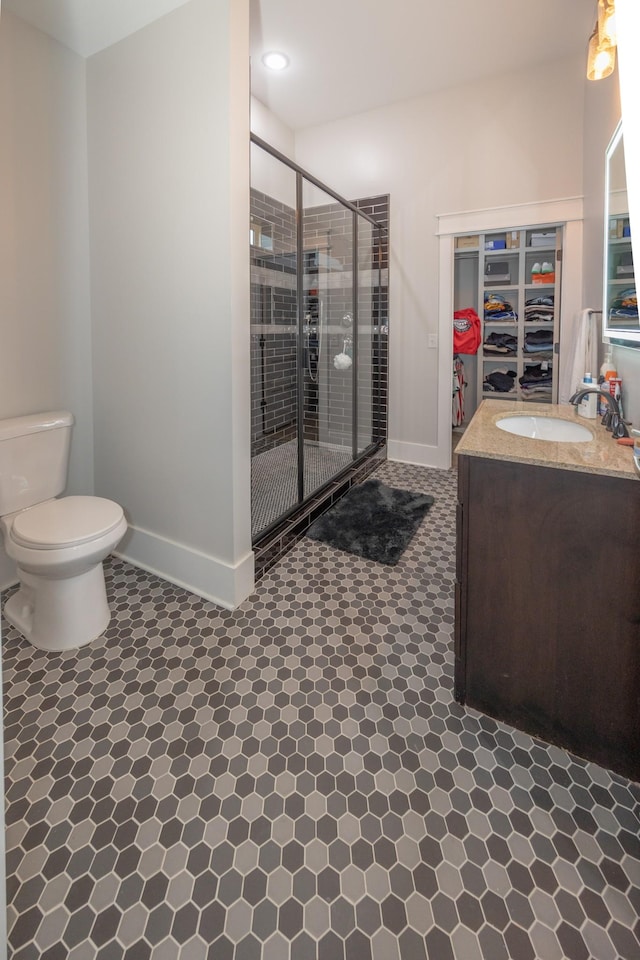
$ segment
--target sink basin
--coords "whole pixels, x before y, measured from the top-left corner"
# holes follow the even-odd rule
[[[496,422],[496,426],[502,430],[522,437],[557,442],[590,442],[593,438],[591,431],[575,421],[555,418],[525,415],[507,415]]]

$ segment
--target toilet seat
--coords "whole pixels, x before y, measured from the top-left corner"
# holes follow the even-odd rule
[[[100,497],[84,496],[71,496],[50,500],[27,509],[15,516],[11,529],[11,538],[16,544],[33,549],[44,550],[52,550],[89,542],[107,534],[121,523],[124,515],[121,507],[112,501]]]

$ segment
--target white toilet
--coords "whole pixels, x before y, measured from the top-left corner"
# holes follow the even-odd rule
[[[111,616],[107,603],[102,562],[122,539],[127,527],[122,508],[110,500],[89,496],[59,497],[66,485],[71,433],[74,420],[72,414],[63,411],[31,415],[0,421],[0,521],[6,552],[17,564],[20,587],[4,605],[4,617],[33,645],[43,650],[60,651],[77,648],[89,643],[105,631]]]

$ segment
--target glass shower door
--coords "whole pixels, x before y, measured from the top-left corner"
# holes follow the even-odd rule
[[[352,462],[353,456],[354,358],[353,212],[309,181],[303,178],[302,190],[303,270],[303,333],[304,353],[303,454],[305,498],[311,494]]]
[[[252,534],[268,561],[271,539],[282,547],[309,517],[308,502],[314,506],[331,500],[337,486],[349,481],[349,468],[384,440],[381,415],[380,315],[382,311],[377,260],[381,229],[369,213],[344,199],[252,134],[251,161],[251,300]],[[374,198],[360,202],[363,207],[376,202]]]
[[[252,534],[254,538],[298,504],[298,400],[299,390],[298,349],[298,284],[296,198],[296,173],[253,144],[251,150],[252,183],[250,212],[251,314],[250,318],[251,390]]]
[[[355,454],[360,455],[375,442],[375,423],[374,372],[376,368],[376,356],[378,351],[379,319],[376,315],[376,305],[379,300],[378,236],[374,226],[362,218],[357,219],[357,268],[356,272],[357,294],[357,315],[358,319],[356,361],[356,409]]]

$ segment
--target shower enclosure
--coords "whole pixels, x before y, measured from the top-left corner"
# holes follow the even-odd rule
[[[386,439],[386,358],[388,277],[386,224],[388,197],[349,203],[256,137],[252,135],[251,178],[251,360],[252,470],[252,532],[255,545],[300,517],[307,505],[321,506],[322,496],[384,446]]]

